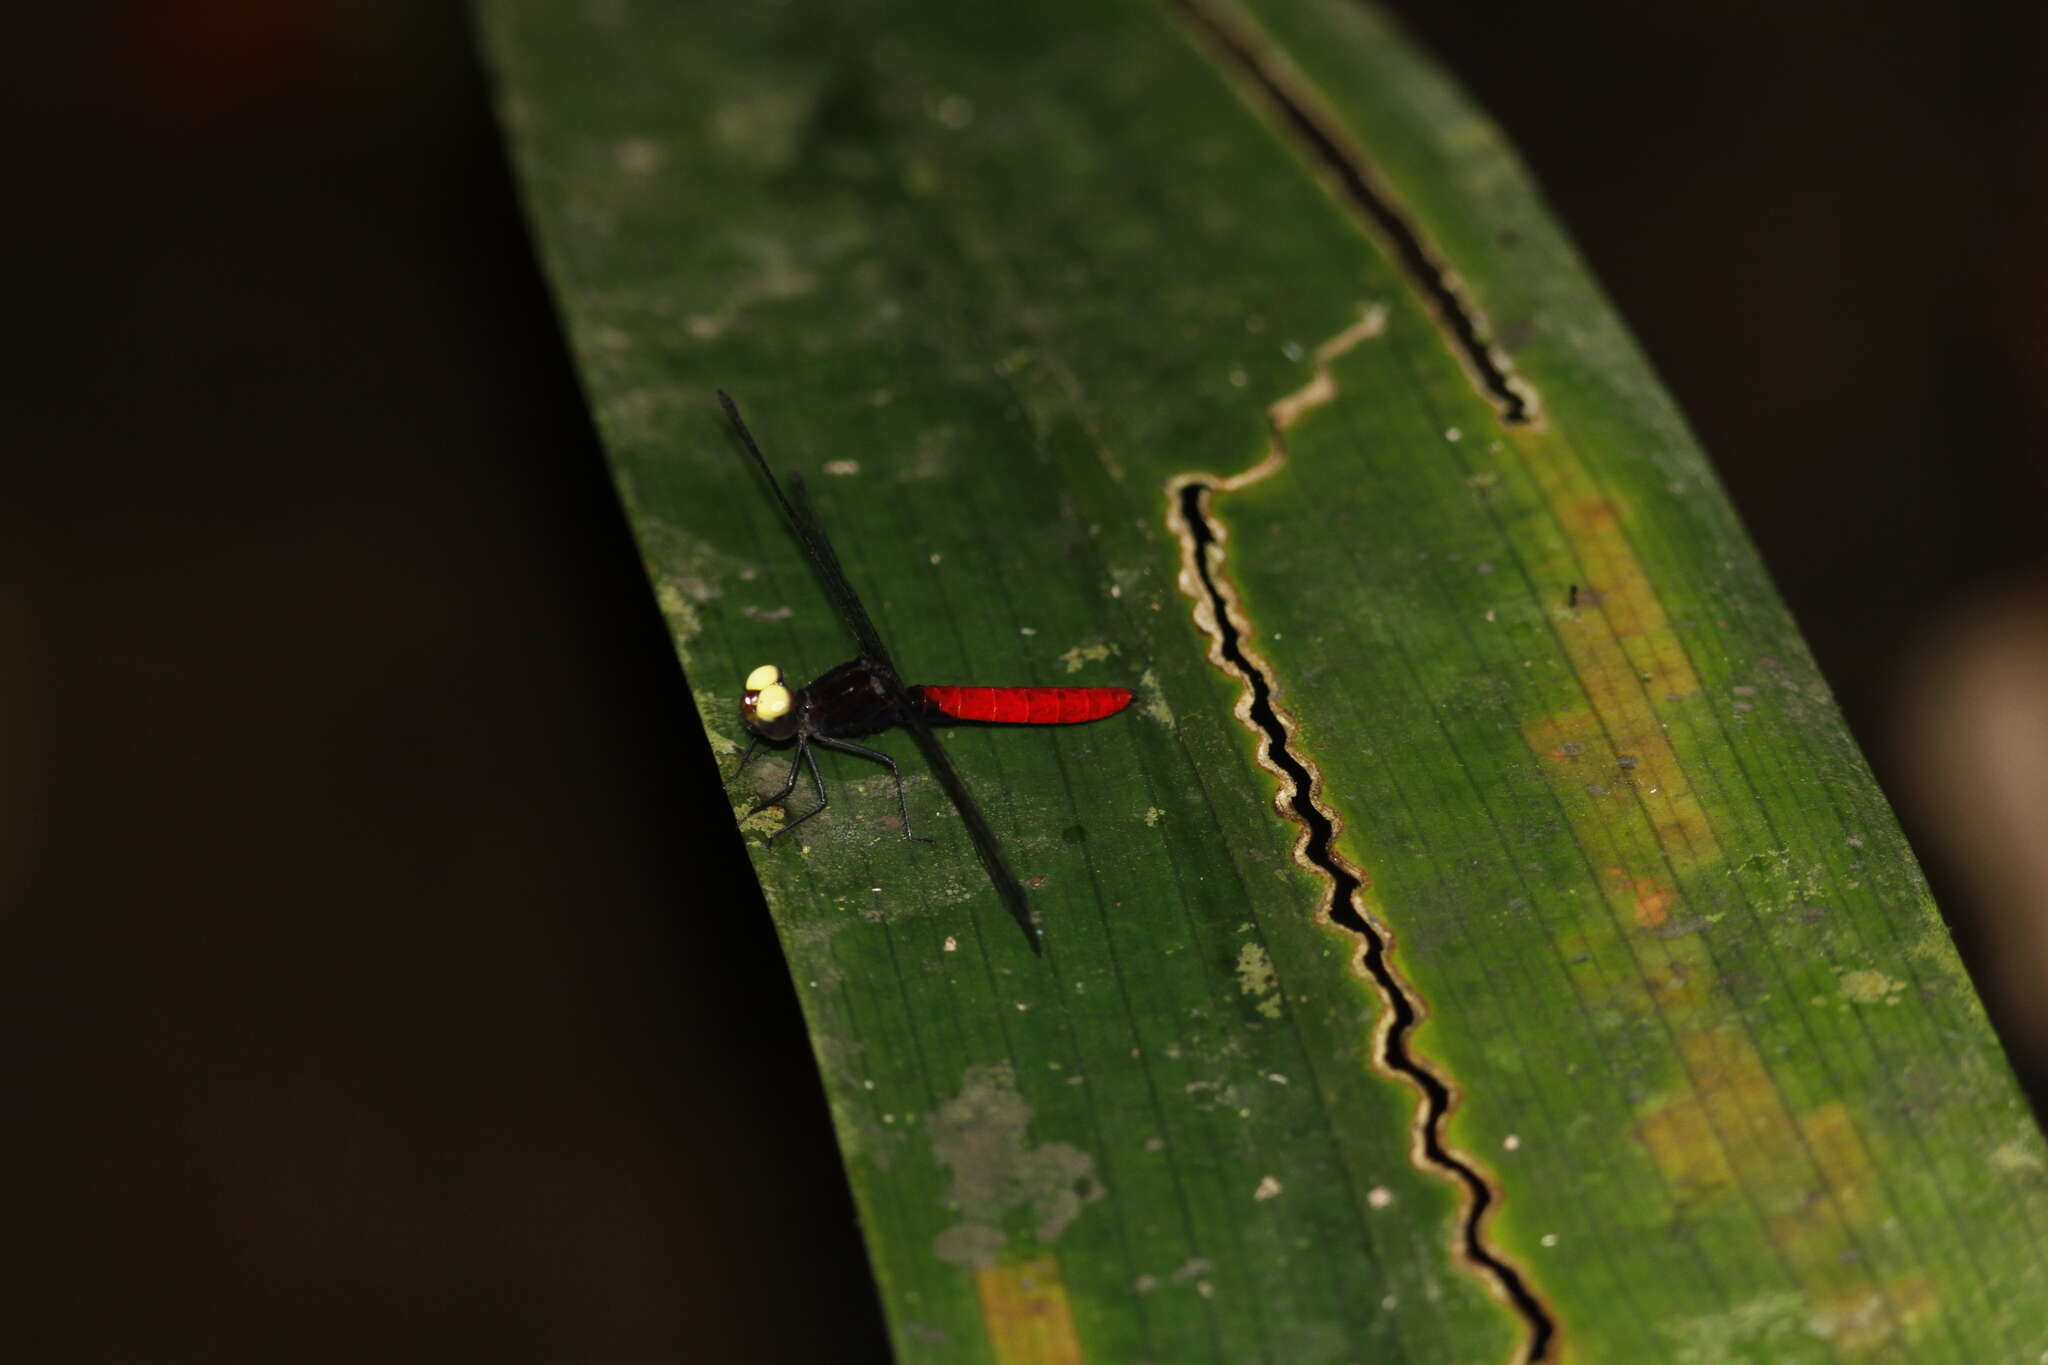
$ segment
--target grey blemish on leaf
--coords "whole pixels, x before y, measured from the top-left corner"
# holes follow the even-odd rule
[[[970,1269],[994,1267],[1007,1239],[999,1227],[987,1224],[969,1222],[958,1224],[939,1233],[934,1239],[934,1252],[941,1260]]]
[[[948,1202],[962,1220],[934,1238],[934,1252],[944,1261],[974,1270],[992,1267],[1009,1239],[1004,1227],[1014,1214],[1031,1220],[1033,1236],[1040,1242],[1054,1242],[1086,1205],[1105,1196],[1094,1174],[1094,1158],[1069,1144],[1057,1142],[1028,1147],[1025,1137],[1032,1111],[1019,1092],[1009,1063],[967,1068],[960,1094],[940,1106],[924,1122],[936,1157],[953,1172]]]

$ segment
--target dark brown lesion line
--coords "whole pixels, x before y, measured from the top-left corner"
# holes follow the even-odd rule
[[[1194,33],[1198,46],[1235,71],[1250,87],[1249,94],[1277,118],[1279,125],[1320,168],[1336,193],[1360,214],[1425,301],[1469,376],[1508,425],[1535,423],[1539,406],[1533,391],[1516,373],[1496,343],[1483,315],[1465,298],[1459,280],[1382,185],[1365,157],[1339,125],[1248,29],[1235,25],[1202,0],[1164,0]]]
[[[1185,589],[1197,599],[1197,622],[1212,636],[1211,660],[1238,677],[1246,690],[1237,714],[1259,735],[1259,759],[1283,784],[1276,806],[1301,828],[1296,858],[1325,877],[1332,887],[1323,913],[1361,941],[1356,963],[1387,1003],[1374,1060],[1415,1087],[1421,1099],[1414,1130],[1415,1160],[1455,1183],[1464,1194],[1455,1237],[1457,1254],[1525,1324],[1521,1362],[1550,1360],[1558,1342],[1557,1321],[1523,1272],[1489,1244],[1485,1222],[1502,1195],[1476,1162],[1451,1147],[1443,1132],[1456,1096],[1455,1085],[1415,1054],[1411,1042],[1423,1008],[1389,960],[1389,933],[1361,908],[1364,879],[1334,848],[1342,827],[1320,799],[1318,771],[1293,744],[1289,719],[1275,701],[1270,671],[1251,648],[1223,562],[1223,531],[1209,507],[1213,493],[1249,482],[1284,460],[1283,430],[1291,414],[1272,410],[1273,449],[1266,462],[1234,480],[1188,475],[1169,486],[1169,520],[1182,542]],[[1243,22],[1224,19],[1208,0],[1164,0],[1202,50],[1231,72],[1248,103],[1268,115],[1382,244],[1436,319],[1450,349],[1505,425],[1535,423],[1537,399],[1495,345],[1486,321],[1464,296],[1457,278],[1380,183],[1363,154],[1309,89]],[[1359,337],[1377,333],[1377,320],[1360,323]]]
[[[1248,690],[1238,712],[1260,735],[1260,759],[1284,784],[1276,804],[1302,829],[1296,858],[1328,879],[1331,891],[1323,913],[1361,940],[1357,962],[1387,1004],[1388,1014],[1380,1030],[1377,1060],[1383,1068],[1413,1084],[1422,1100],[1414,1131],[1416,1160],[1459,1185],[1464,1197],[1456,1238],[1458,1253],[1525,1323],[1522,1363],[1549,1360],[1557,1337],[1556,1321],[1519,1268],[1489,1245],[1483,1225],[1501,1195],[1477,1165],[1446,1142],[1443,1131],[1455,1097],[1453,1085],[1413,1052],[1409,1041],[1422,1013],[1414,994],[1390,964],[1388,935],[1359,906],[1364,877],[1335,851],[1339,822],[1318,798],[1319,776],[1308,758],[1294,748],[1289,721],[1276,704],[1266,665],[1249,650],[1235,595],[1223,570],[1222,536],[1209,504],[1217,482],[1191,476],[1170,486],[1170,521],[1182,540],[1187,587],[1208,610],[1201,623],[1213,639],[1212,657],[1237,676]]]

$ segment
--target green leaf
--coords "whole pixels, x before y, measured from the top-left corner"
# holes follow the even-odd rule
[[[2035,1360],[2048,1346],[2048,1159],[1899,831],[1695,444],[1491,127],[1372,10],[1336,0],[708,6],[487,0],[481,23],[529,206],[622,495],[716,755],[733,762],[740,680],[762,661],[808,678],[854,649],[711,396],[730,389],[780,468],[804,472],[849,573],[912,682],[1132,685],[1133,709],[1087,727],[953,730],[944,743],[989,813],[1044,925],[1042,959],[1008,921],[955,816],[899,734],[873,741],[905,765],[912,821],[936,844],[906,842],[886,771],[827,754],[832,805],[788,840],[751,850],[805,1008],[899,1357],[907,1361]],[[733,787],[742,811],[780,777],[772,760]]]

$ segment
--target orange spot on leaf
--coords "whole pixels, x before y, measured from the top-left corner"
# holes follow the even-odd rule
[[[998,1365],[1079,1365],[1083,1358],[1056,1258],[1043,1257],[985,1269],[975,1274],[989,1343]]]
[[[1653,878],[1630,877],[1622,867],[1608,866],[1603,871],[1618,883],[1623,894],[1633,898],[1633,917],[1640,927],[1653,928],[1665,923],[1669,916],[1669,911],[1676,898],[1674,891]]]
[[[1611,531],[1616,526],[1617,516],[1614,507],[1607,499],[1595,497],[1567,503],[1561,510],[1561,519],[1568,533],[1587,534]]]

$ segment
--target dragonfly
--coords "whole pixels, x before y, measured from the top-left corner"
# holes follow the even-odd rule
[[[1010,870],[985,816],[932,730],[932,725],[962,722],[1032,725],[1077,724],[1104,718],[1125,709],[1133,694],[1123,687],[997,687],[906,684],[844,570],[811,505],[805,483],[795,471],[779,482],[730,396],[721,390],[717,395],[742,444],[765,477],[837,613],[858,648],[857,656],[793,690],[777,665],[762,665],[747,676],[740,704],[740,719],[753,738],[734,776],[742,773],[763,745],[794,744],[790,765],[779,790],[755,804],[749,815],[773,806],[787,811],[802,770],[810,774],[818,802],[769,836],[770,843],[825,810],[830,799],[813,750],[822,747],[852,754],[884,765],[894,778],[905,838],[924,843],[911,830],[902,772],[892,757],[852,739],[898,726],[908,732],[961,817],[985,871],[1035,953],[1042,952],[1039,930],[1019,881]]]

